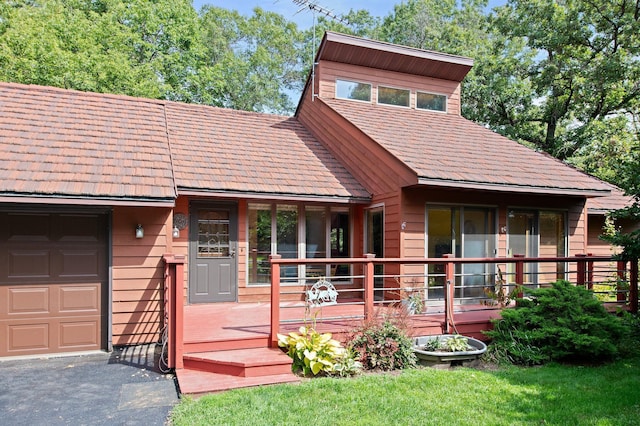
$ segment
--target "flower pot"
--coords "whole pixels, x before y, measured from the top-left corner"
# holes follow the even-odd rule
[[[486,351],[487,347],[485,343],[479,340],[467,336],[467,344],[472,348],[466,351],[450,351],[438,350],[432,351],[421,349],[428,342],[433,339],[437,339],[443,343],[448,339],[454,337],[454,335],[446,334],[445,335],[425,336],[414,338],[413,350],[419,360],[435,363],[445,363],[455,361],[461,362],[473,360],[478,358]]]

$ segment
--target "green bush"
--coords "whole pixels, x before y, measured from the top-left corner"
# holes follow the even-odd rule
[[[630,337],[631,327],[620,318],[607,312],[591,291],[572,285],[568,282],[561,280],[554,283],[548,288],[525,290],[528,297],[518,300],[518,308],[502,310],[502,319],[494,320],[494,330],[485,333],[493,339],[491,353],[495,358],[505,358],[514,364],[534,365],[552,361],[579,363],[596,363],[612,359],[620,354],[622,346]]]
[[[412,348],[413,343],[401,324],[390,318],[383,318],[369,321],[355,331],[351,337],[348,347],[352,350],[365,369],[385,371],[415,367],[416,363],[416,358]]]

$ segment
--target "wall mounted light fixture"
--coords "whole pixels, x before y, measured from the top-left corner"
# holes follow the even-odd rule
[[[179,238],[180,236],[180,231],[178,227],[176,226],[174,226],[172,233],[172,237],[175,238]]]
[[[142,225],[140,224],[138,224],[135,230],[135,237],[138,239],[140,239],[144,237],[144,230]]]

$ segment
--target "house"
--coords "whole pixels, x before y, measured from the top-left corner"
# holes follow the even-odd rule
[[[371,252],[380,257],[439,257],[450,252],[458,257],[504,257],[515,255],[558,257],[587,253],[589,246],[588,202],[611,194],[613,188],[546,155],[509,140],[463,118],[460,113],[461,82],[474,64],[471,59],[393,45],[330,32],[324,36],[295,116],[288,117],[153,100],[8,83],[0,84],[0,262],[0,329],[0,357],[104,349],[159,340],[164,321],[164,253],[185,257],[184,306],[268,301],[270,296],[269,255],[278,253],[286,258],[355,258]],[[344,288],[358,288],[349,264],[283,266],[281,277],[294,283],[301,277],[324,276],[335,279]],[[487,263],[460,266],[456,298],[483,298],[482,286],[493,279],[494,272]],[[382,272],[386,275],[402,275],[415,272],[428,278],[427,300],[442,298],[442,279],[436,266],[390,266]],[[556,275],[561,267],[553,264],[529,269],[533,281]],[[378,298],[391,297],[381,291]]]

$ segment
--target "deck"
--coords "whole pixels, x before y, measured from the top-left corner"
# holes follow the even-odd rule
[[[295,382],[300,379],[291,373],[291,361],[280,349],[269,348],[271,303],[217,303],[184,306],[184,367],[176,371],[181,392],[185,394],[198,395],[241,387],[256,386],[275,383]],[[331,332],[339,340],[346,340],[348,332],[362,323],[362,306],[357,304],[337,304],[316,309],[315,329],[322,332]],[[484,306],[475,305],[471,306],[456,306],[454,313],[454,322],[459,333],[483,339],[482,331],[491,328],[490,320],[499,316],[500,309]],[[441,307],[428,307],[424,314],[410,315],[409,319],[412,336],[441,334],[446,321]],[[305,306],[299,303],[283,304],[281,308],[280,332],[294,331],[305,324]],[[380,307],[378,313],[389,312],[389,308]]]
[[[331,264],[335,259],[283,259],[276,255],[271,256],[271,283],[270,302],[252,303],[223,303],[184,305],[184,257],[165,254],[165,309],[168,319],[168,367],[175,368],[181,392],[185,394],[197,395],[235,388],[298,381],[298,377],[291,373],[291,359],[277,347],[277,334],[296,330],[304,324],[313,325],[318,332],[332,332],[335,339],[344,341],[349,338],[349,332],[360,325],[365,317],[369,319],[392,312],[392,304],[397,304],[398,287],[393,285],[406,278],[412,284],[416,275],[398,276],[375,276],[374,265],[413,265],[421,268],[429,264],[443,264],[441,293],[444,297],[441,301],[426,299],[427,307],[419,314],[406,317],[411,337],[458,333],[479,339],[486,338],[482,332],[492,327],[491,320],[500,316],[500,308],[475,304],[483,300],[456,298],[456,283],[455,266],[468,263],[513,264],[512,289],[531,285],[524,272],[526,263],[560,264],[565,277],[588,289],[593,289],[601,282],[608,285],[600,296],[606,296],[618,307],[628,307],[631,312],[638,313],[638,262],[613,261],[610,257],[579,256],[563,258],[525,258],[521,256],[510,258],[454,258],[450,255],[434,259],[376,259],[370,254],[363,258],[341,259],[362,274],[352,277],[359,295],[357,300],[334,297],[332,305],[305,312],[304,300],[311,306],[317,299],[304,288],[280,287],[280,265],[315,264]],[[429,288],[425,282],[403,287],[422,291]],[[383,288],[374,286],[376,277],[385,282]],[[611,273],[618,277],[611,285]],[[545,275],[538,280],[548,282]],[[332,292],[328,289],[322,300]],[[600,268],[593,267],[599,261]]]

